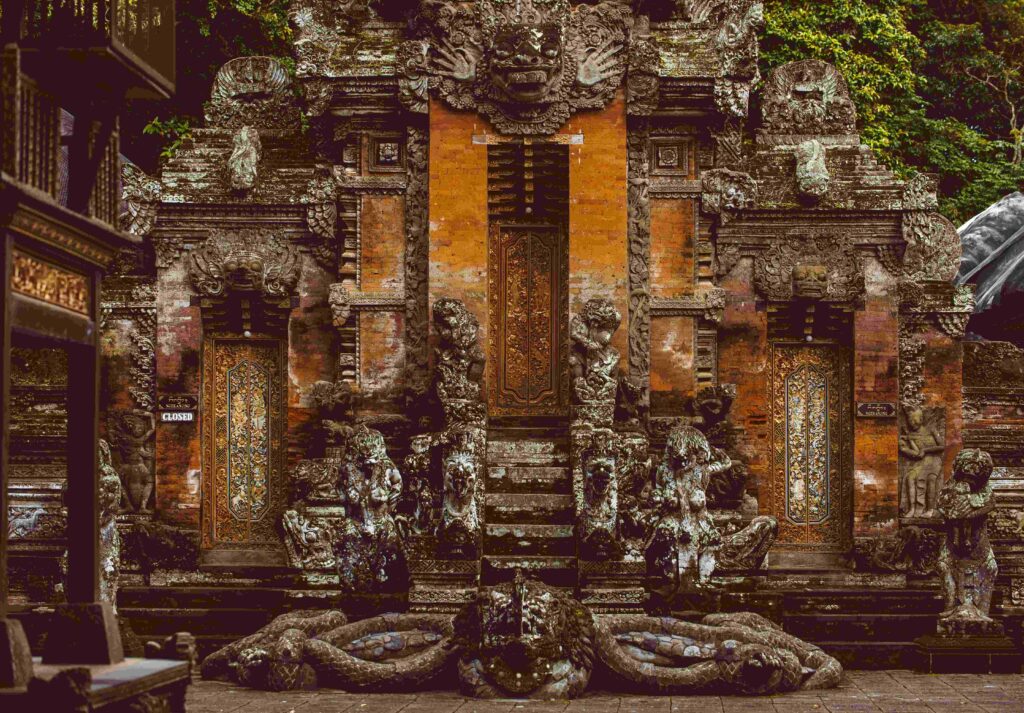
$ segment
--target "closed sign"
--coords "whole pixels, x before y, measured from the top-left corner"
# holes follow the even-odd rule
[[[169,423],[184,422],[193,422],[195,415],[194,411],[164,411],[160,413],[161,418],[161,422]]]

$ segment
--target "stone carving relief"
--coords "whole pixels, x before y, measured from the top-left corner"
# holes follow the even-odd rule
[[[406,154],[407,189],[405,196],[405,306],[407,382],[414,392],[426,391],[428,375],[428,336],[429,324],[428,291],[429,254],[428,235],[428,135],[422,128],[409,127],[407,131]]]
[[[333,276],[338,267],[338,247],[336,233],[338,216],[337,193],[337,185],[333,177],[329,174],[320,175],[309,182],[305,193],[300,200],[306,207],[306,221],[309,231],[321,241],[312,248],[313,256],[324,270]]]
[[[596,559],[604,559],[620,555],[622,548],[617,538],[618,506],[618,454],[619,446],[616,435],[611,429],[597,428],[573,434],[573,482],[577,535],[581,549],[586,556]]]
[[[767,78],[763,92],[762,110],[764,130],[771,134],[792,135],[846,135],[856,133],[856,111],[845,80],[835,68],[821,60],[802,60],[784,65],[773,70]]]
[[[417,40],[408,40],[400,44],[396,56],[397,73],[399,78],[399,98],[403,106],[411,112],[424,114],[428,112],[429,100],[430,72],[428,57],[430,45],[426,42]]]
[[[796,176],[798,192],[802,199],[810,203],[815,203],[824,197],[828,192],[831,178],[825,162],[826,150],[820,141],[812,139],[798,144],[795,150],[796,162]]]
[[[649,380],[651,355],[650,340],[650,313],[651,307],[650,282],[651,249],[650,162],[649,130],[645,123],[627,134],[627,217],[629,309],[628,314],[628,359],[630,380],[639,392],[639,410],[646,412],[649,404]]]
[[[864,296],[864,279],[856,252],[840,235],[821,235],[776,242],[757,255],[754,261],[754,287],[763,298],[772,301],[788,301],[797,296],[836,302],[856,301]]]
[[[475,557],[479,550],[479,542],[481,534],[482,480],[486,441],[481,429],[472,428],[446,435],[441,460],[441,467],[443,476],[442,503],[437,535],[447,553],[456,556]]]
[[[587,301],[582,311],[570,320],[571,351],[569,357],[569,365],[577,420],[598,425],[609,425],[613,419],[615,401],[619,379],[620,354],[610,343],[621,322],[622,316],[610,299],[594,298]]]
[[[903,201],[903,210],[916,210],[933,211],[938,209],[938,181],[936,175],[917,173],[905,183]]]
[[[945,608],[939,618],[938,629],[940,634],[953,635],[1001,633],[1001,625],[988,616],[998,568],[988,533],[988,518],[995,506],[993,490],[989,481],[993,468],[992,460],[987,452],[975,449],[962,449],[954,461],[952,478],[943,486],[939,496],[937,508],[943,519],[946,531],[939,554],[938,567],[944,592]]]
[[[660,87],[659,72],[660,54],[649,38],[646,26],[641,29],[639,17],[634,29],[628,57],[628,71],[626,81],[626,91],[628,112],[635,116],[650,116],[658,107]]]
[[[295,132],[300,126],[299,113],[291,95],[291,81],[287,71],[275,58],[260,56],[248,56],[231,59],[221,67],[214,80],[210,101],[204,106],[207,126],[238,131],[247,126],[260,130]]]
[[[232,232],[215,232],[202,246],[189,253],[189,276],[195,292],[206,297],[221,297],[231,292],[260,294],[267,299],[283,299],[293,294],[300,278],[301,268],[298,251],[284,240],[264,230],[245,229]]]
[[[119,454],[119,463],[118,470],[123,483],[121,504],[124,510],[134,512],[150,511],[153,505],[152,501],[155,482],[154,467],[155,445],[153,438],[155,431],[155,418],[151,411],[133,410],[118,413],[113,421],[114,443]]]
[[[778,522],[774,516],[760,515],[754,517],[748,525],[730,534],[723,534],[722,543],[716,555],[718,568],[748,570],[762,567],[769,551],[778,534]]]
[[[951,282],[956,276],[960,266],[961,250],[961,241],[954,225],[946,218],[935,212],[911,211],[903,214],[903,236],[907,243],[903,261],[903,278],[917,282],[932,281]]]
[[[425,9],[433,38],[430,53],[431,84],[446,103],[457,109],[476,109],[490,120],[500,132],[510,134],[550,134],[557,130],[573,113],[581,109],[600,108],[610,101],[625,74],[629,40],[629,9],[611,1],[573,7],[567,0],[485,0],[469,5],[457,2],[431,2]]]
[[[727,223],[736,212],[755,208],[757,200],[757,184],[749,174],[721,168],[704,172],[702,176],[701,208],[704,212],[714,215],[719,215],[722,223]]]
[[[435,355],[434,392],[442,408],[445,425],[465,424],[483,426],[486,419],[486,405],[481,399],[481,384],[485,363],[485,357],[478,343],[479,325],[476,318],[461,301],[451,298],[441,298],[433,305],[433,319],[439,342]]]
[[[116,520],[122,501],[122,479],[113,467],[110,445],[102,438],[99,442],[99,461],[100,477],[98,497],[100,512],[99,552],[100,558],[100,593],[101,601],[109,602],[116,613],[117,601],[117,592],[120,574],[121,550],[121,540]]]
[[[899,572],[924,576],[937,574],[939,549],[944,536],[941,532],[925,527],[911,526],[904,526],[890,536],[864,538],[857,542],[854,552],[855,568],[868,571],[875,570]]]
[[[899,439],[900,493],[900,514],[904,517],[934,517],[942,480],[942,464],[945,447],[945,411],[941,408],[925,408],[905,405],[902,410],[901,426]]]
[[[128,161],[123,161],[121,169],[121,196],[125,209],[121,214],[119,222],[122,230],[134,235],[144,236],[149,234],[155,223],[162,191],[162,187],[159,181],[149,176],[135,165]]]
[[[258,131],[254,126],[245,125],[238,129],[233,138],[233,150],[227,160],[227,167],[231,188],[237,191],[245,192],[254,188],[258,178],[259,163],[262,156],[262,145]]]
[[[733,120],[742,120],[747,118],[749,112],[750,86],[750,81],[735,81],[727,79],[720,79],[715,81],[714,90],[714,96],[715,106],[722,115]]]
[[[734,77],[756,81],[759,77],[757,65],[758,59],[758,35],[765,23],[762,0],[729,0],[723,3],[717,3],[718,12],[722,14],[716,38],[716,45],[721,59],[722,73],[728,77]],[[698,0],[694,5],[701,4]]]

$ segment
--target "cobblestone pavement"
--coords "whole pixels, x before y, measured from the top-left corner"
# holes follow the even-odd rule
[[[691,697],[622,696],[600,692],[572,701],[484,701],[464,698],[448,692],[361,695],[330,691],[275,693],[255,691],[217,682],[195,682],[189,691],[187,712],[192,713],[395,713],[564,713],[724,713],[729,710],[750,713],[934,713],[949,711],[965,713],[1024,713],[1024,675],[928,675],[898,671],[848,671],[839,687],[833,690],[800,692],[763,698],[705,696]]]

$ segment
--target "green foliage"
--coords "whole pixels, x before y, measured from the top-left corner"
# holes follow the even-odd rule
[[[158,117],[151,120],[142,130],[144,135],[154,135],[162,137],[165,141],[161,154],[161,158],[166,159],[172,157],[186,140],[191,139],[191,124],[189,119],[179,116],[173,116],[166,120],[162,120]]]
[[[912,169],[940,175],[940,210],[955,222],[961,222],[1024,183],[1024,0],[838,0],[828,3],[799,0],[766,0],[766,28],[762,42],[762,71],[797,59],[818,58],[832,63],[845,75],[857,108],[862,137],[894,171],[904,176]]]

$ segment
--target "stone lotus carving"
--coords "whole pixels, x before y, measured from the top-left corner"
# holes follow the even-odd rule
[[[579,419],[597,424],[608,424],[614,415],[615,399],[619,381],[620,352],[609,344],[623,317],[610,299],[594,298],[587,301],[582,311],[571,319],[569,328],[571,344],[569,363],[573,393],[575,403],[584,407],[578,415]]]
[[[433,37],[430,55],[431,84],[446,103],[457,109],[478,109],[504,134],[550,134],[557,130],[576,110],[602,107],[610,101],[625,74],[630,15],[627,7],[611,2],[573,6],[566,0],[484,0],[476,3],[442,2],[428,3],[426,10]]]
[[[122,480],[121,501],[123,509],[136,512],[151,510],[151,501],[155,483],[154,468],[154,446],[155,420],[152,411],[132,410],[119,413],[113,422],[114,440],[119,456],[119,472]]]
[[[945,421],[943,409],[938,408],[926,409],[913,405],[904,406],[899,442],[900,486],[900,514],[905,517],[934,517],[940,488],[942,483],[942,462],[945,449]]]
[[[588,684],[594,661],[594,618],[585,606],[565,593],[534,581],[527,581],[518,570],[513,582],[481,590],[477,600],[463,608],[455,619],[455,641],[460,648],[458,671],[462,689],[467,695],[484,698],[572,698],[581,694]]]
[[[961,241],[954,225],[946,218],[935,212],[911,211],[903,215],[903,236],[907,243],[903,261],[903,278],[918,282],[934,280],[944,282],[951,282],[957,275],[960,264],[962,250]]]
[[[773,301],[789,301],[796,295],[831,301],[856,301],[864,295],[864,279],[855,250],[841,236],[824,235],[802,239],[792,238],[787,241],[774,243],[755,257],[753,281],[755,288],[763,298]]]
[[[649,617],[641,615],[618,615],[598,617],[596,626],[598,656],[612,673],[644,691],[675,695],[716,692],[763,695],[800,689],[808,690],[836,687],[842,678],[842,664],[817,647],[783,632],[779,626],[757,614],[742,612],[706,615],[699,624],[667,617]]]
[[[723,223],[728,221],[736,211],[751,209],[757,205],[757,184],[749,174],[720,168],[704,172],[702,178],[701,206],[704,212],[720,216]]]
[[[221,297],[231,292],[262,294],[265,298],[278,299],[285,298],[293,294],[302,272],[298,251],[286,242],[265,231],[255,230],[240,230],[236,232],[216,232],[199,248],[189,254],[189,276],[195,292],[206,297]]]
[[[939,618],[938,629],[941,634],[978,634],[1001,633],[1001,626],[988,616],[998,568],[988,533],[988,518],[995,506],[993,490],[989,481],[993,468],[991,456],[987,452],[976,449],[962,449],[954,460],[952,477],[943,487],[939,495],[937,508],[945,523],[946,533],[939,552],[938,567],[943,587],[945,608]]]
[[[144,236],[149,234],[155,223],[162,190],[161,183],[148,175],[135,165],[128,161],[123,161],[121,168],[121,179],[122,199],[126,209],[120,216],[120,226],[122,230],[134,235]]]
[[[227,161],[227,168],[232,189],[245,192],[254,188],[258,178],[259,163],[262,156],[262,145],[258,131],[254,126],[245,125],[238,129],[233,138],[233,149]]]
[[[856,111],[845,80],[833,66],[819,60],[802,60],[784,65],[775,69],[769,74],[764,87],[762,105],[763,129],[770,134],[795,135],[841,135],[856,133]]]
[[[826,150],[820,141],[812,139],[798,144],[795,151],[796,161],[796,177],[798,192],[801,197],[807,201],[813,203],[818,201],[826,195],[829,189],[831,178],[825,162]]]
[[[461,301],[450,298],[443,298],[436,301],[433,308],[433,320],[440,344],[435,351],[434,391],[443,409],[446,425],[461,424],[482,425],[486,418],[486,406],[481,400],[481,389],[480,380],[484,371],[485,358],[478,344],[479,325],[476,318]]]

